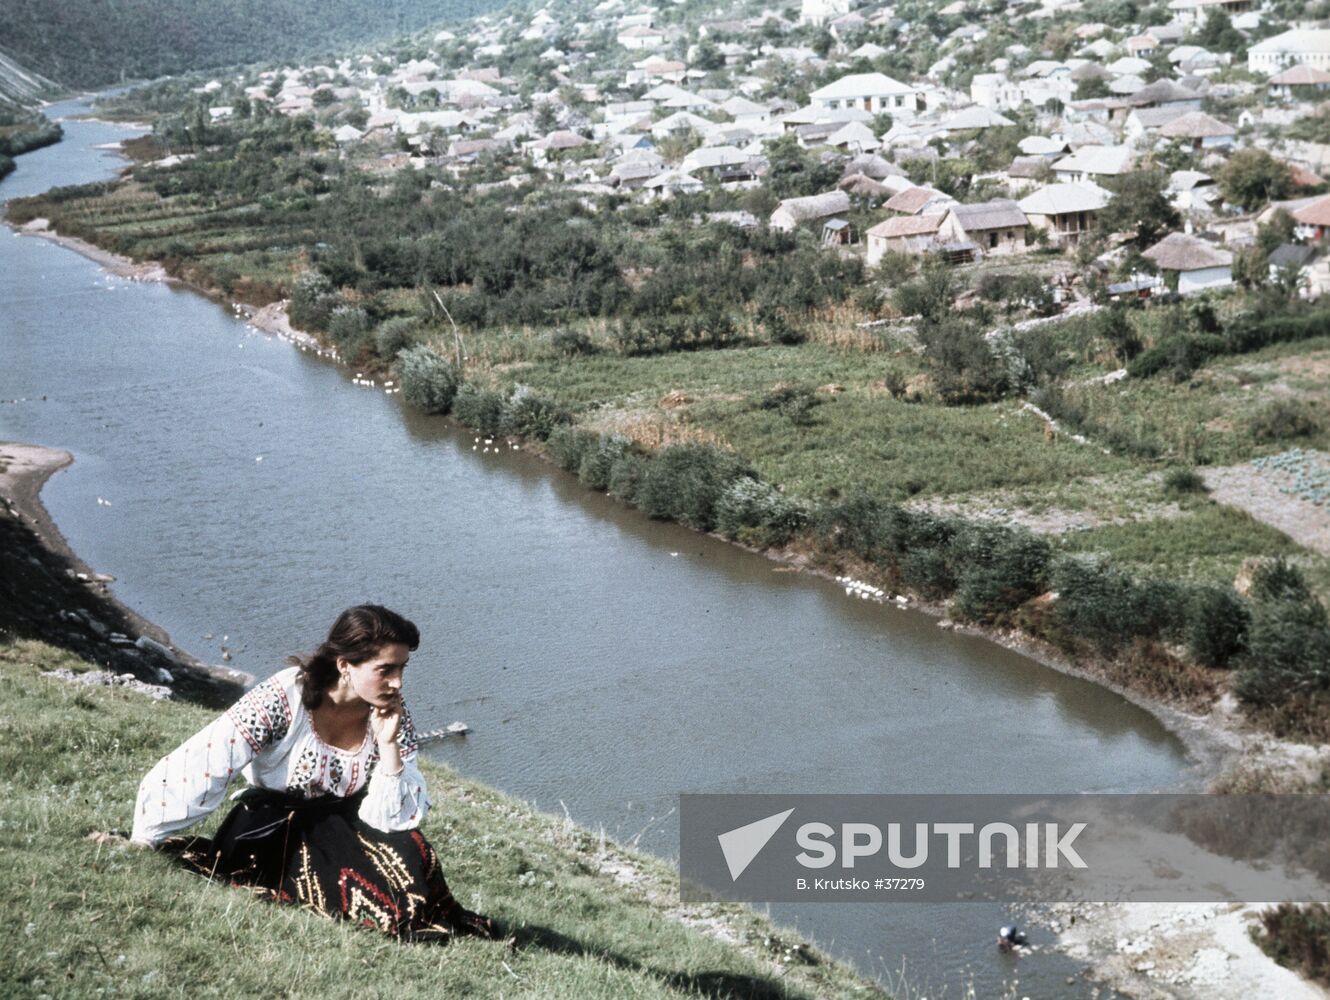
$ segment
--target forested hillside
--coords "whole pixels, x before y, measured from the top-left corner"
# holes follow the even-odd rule
[[[381,0],[372,4],[357,0],[59,0],[6,0],[0,19],[0,52],[67,86],[93,88],[132,78],[148,78],[190,70],[264,60],[297,60],[303,56],[346,45],[394,37],[441,21],[467,18],[499,6],[499,0]]]

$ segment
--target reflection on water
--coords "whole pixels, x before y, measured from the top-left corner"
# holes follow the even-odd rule
[[[266,677],[291,653],[313,645],[342,606],[370,599],[396,607],[419,622],[426,641],[409,670],[410,702],[418,724],[432,728],[460,718],[475,734],[432,751],[467,774],[668,857],[675,853],[674,798],[680,791],[813,792],[1101,791],[1157,789],[1177,781],[1184,767],[1180,748],[1154,719],[1123,700],[977,639],[941,631],[924,616],[845,598],[839,587],[678,527],[648,521],[521,452],[478,455],[469,436],[419,414],[285,343],[255,333],[203,298],[173,287],[124,282],[44,240],[0,238],[1,399],[30,401],[0,406],[0,436],[70,449],[77,462],[50,482],[42,496],[74,547],[93,567],[117,576],[116,593],[201,658],[217,660],[223,635],[239,668]],[[956,995],[971,976],[989,996],[1012,971],[990,948],[1001,907],[779,907],[774,914],[873,970],[897,969],[906,954],[919,977]],[[68,123],[66,143],[19,159],[24,168],[0,186],[0,197],[99,175],[108,163],[85,147],[107,139],[108,126]],[[1069,965],[1042,956],[1022,968],[1023,984],[1060,996]]]

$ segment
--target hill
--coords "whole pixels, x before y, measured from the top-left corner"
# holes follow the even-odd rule
[[[196,705],[155,701],[122,688],[91,687],[39,676],[61,667],[83,672],[89,665],[66,652],[32,641],[0,643],[0,784],[7,805],[0,846],[8,870],[0,900],[21,919],[13,944],[0,959],[0,984],[10,997],[117,995],[219,997],[273,995],[320,998],[371,995],[619,998],[885,996],[796,938],[785,937],[752,910],[731,904],[679,909],[676,872],[665,862],[619,848],[558,818],[549,817],[427,760],[424,766],[435,803],[425,826],[462,901],[492,914],[510,934],[510,942],[464,940],[446,948],[400,945],[385,937],[205,881],[117,839],[90,843],[89,833],[126,828],[139,776],[162,754],[212,717]]]
[[[152,78],[181,72],[265,60],[290,60],[347,46],[397,37],[437,23],[471,17],[498,6],[497,0],[388,0],[370,5],[356,0],[64,0],[56,5],[43,0],[8,0],[0,28],[0,53],[65,86],[94,89],[129,79]],[[0,59],[1,78],[7,60]]]

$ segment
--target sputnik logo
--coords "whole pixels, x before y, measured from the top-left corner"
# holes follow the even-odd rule
[[[718,835],[718,839],[733,881],[737,880],[792,813],[792,808]]]

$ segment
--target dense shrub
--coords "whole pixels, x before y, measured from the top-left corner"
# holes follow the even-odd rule
[[[1256,938],[1261,948],[1279,963],[1323,984],[1330,985],[1330,905],[1323,903],[1305,904],[1281,903],[1260,914],[1265,934]]]
[[[556,403],[535,395],[524,387],[519,387],[509,401],[504,414],[504,433],[545,441],[557,428],[568,423],[572,417]]]
[[[367,313],[359,307],[341,305],[332,310],[328,320],[327,329],[328,336],[344,355],[351,356],[365,343],[371,332],[372,327]]]
[[[810,426],[813,422],[812,411],[820,402],[813,388],[805,385],[779,385],[766,393],[759,402],[760,409],[775,410],[788,419],[796,426]]]
[[[728,538],[764,547],[783,544],[807,523],[807,515],[801,505],[787,497],[772,485],[752,478],[743,477],[735,480],[717,502],[715,518],[717,530]]]
[[[335,294],[331,281],[319,271],[309,271],[301,274],[296,280],[292,289],[287,311],[291,323],[299,329],[313,331],[326,331],[333,310],[343,304],[341,297]]]
[[[390,318],[379,324],[374,331],[373,337],[374,351],[379,357],[387,359],[395,358],[399,353],[413,344],[418,330],[418,322],[414,317],[399,316]]]
[[[577,474],[580,481],[589,488],[599,491],[606,491],[609,487],[614,463],[626,453],[632,442],[620,434],[602,435],[595,446],[586,449],[578,466]]]
[[[464,383],[458,389],[453,402],[453,414],[459,422],[489,437],[500,436],[505,430],[504,420],[508,398],[505,394],[470,383]]]
[[[1189,654],[1195,662],[1212,667],[1226,667],[1245,649],[1251,620],[1250,612],[1247,605],[1230,587],[1196,586],[1188,594],[1183,635]]]
[[[1029,532],[983,526],[970,526],[952,541],[952,559],[958,571],[958,584],[955,596],[955,609],[962,617],[985,623],[997,621],[1046,589],[1051,550],[1047,541]]]
[[[1183,496],[1206,493],[1207,489],[1204,478],[1193,469],[1179,467],[1168,470],[1165,474],[1163,480],[1164,489],[1167,494],[1175,496]]]
[[[1121,571],[1102,563],[1072,557],[1058,560],[1053,566],[1051,584],[1059,596],[1054,608],[1053,620],[1057,639],[1068,646],[1087,641],[1105,655],[1115,654],[1136,639],[1156,640],[1170,637],[1179,631],[1185,619],[1185,597],[1174,584],[1156,580],[1136,581]]]
[[[637,492],[637,504],[649,517],[674,520],[687,526],[708,531],[714,527],[716,505],[734,480],[754,474],[738,457],[710,446],[686,444],[666,447],[657,453],[648,467]]]
[[[556,352],[566,357],[594,354],[595,347],[589,335],[582,331],[562,329],[554,332],[551,336],[551,345]]]
[[[460,381],[455,367],[423,344],[401,352],[398,357],[397,367],[404,396],[407,402],[422,409],[427,413],[442,414],[448,413],[457,394]]]
[[[1135,357],[1127,366],[1129,375],[1135,378],[1145,378],[1160,374],[1167,374],[1176,381],[1182,381],[1211,359],[1225,352],[1227,345],[1223,338],[1214,334],[1174,333],[1161,338],[1157,344]]]
[[[612,465],[608,485],[608,492],[617,499],[627,503],[635,503],[638,491],[650,462],[648,457],[636,451],[627,451],[619,456]]]
[[[553,461],[566,471],[576,474],[587,451],[599,445],[600,435],[562,425],[550,433],[547,443],[547,453]]]
[[[846,552],[863,560],[876,561],[885,553],[888,513],[886,507],[865,493],[857,492],[838,501],[823,504],[814,515],[814,528],[823,544]]]
[[[1311,436],[1320,431],[1321,425],[1312,409],[1306,402],[1288,399],[1275,399],[1252,415],[1249,420],[1249,429],[1253,437],[1259,441],[1271,442]]]
[[[1314,596],[1299,572],[1281,559],[1258,568],[1253,577],[1251,593],[1253,603],[1247,648],[1240,665],[1235,691],[1240,699],[1255,706],[1271,706],[1330,689],[1330,623],[1325,606]]]

